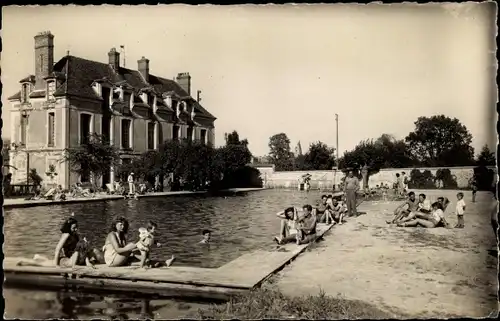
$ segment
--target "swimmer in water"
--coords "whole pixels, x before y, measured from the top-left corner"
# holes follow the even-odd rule
[[[202,231],[203,239],[198,243],[203,244],[208,244],[210,243],[211,235],[211,231],[206,229]]]

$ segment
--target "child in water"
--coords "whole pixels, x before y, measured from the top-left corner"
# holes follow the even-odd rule
[[[154,236],[157,226],[156,222],[149,221],[147,228],[142,228],[144,227],[139,228],[139,240],[136,245],[140,253],[140,267],[143,268],[151,264],[150,257],[151,247],[155,244],[158,248],[162,245],[154,240]],[[172,255],[172,257],[164,262],[168,268],[176,258]]]
[[[203,244],[209,244],[211,236],[211,231],[206,229],[202,231],[203,239],[198,243]]]

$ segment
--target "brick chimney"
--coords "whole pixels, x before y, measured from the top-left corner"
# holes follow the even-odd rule
[[[35,89],[45,89],[46,85],[44,78],[48,76],[52,72],[54,61],[54,37],[50,31],[45,31],[38,34],[34,37],[35,43],[35,78],[36,80]]]
[[[146,82],[149,82],[149,60],[147,59],[143,56],[139,61],[138,59],[138,70],[143,77]]]
[[[191,91],[190,93],[191,87],[191,77],[189,73],[187,72],[185,73],[178,73],[176,80],[180,87],[188,93],[188,95],[191,95]]]
[[[116,48],[111,48],[111,49],[108,53],[109,65],[117,72],[120,66],[120,53],[116,51]]]

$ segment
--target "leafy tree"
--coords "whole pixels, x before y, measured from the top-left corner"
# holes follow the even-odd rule
[[[443,115],[428,117],[419,117],[415,123],[415,130],[408,135],[405,139],[412,156],[424,165],[431,166],[452,166],[471,165],[473,161],[474,150],[471,146],[472,136],[464,125],[456,118],[452,119]]]
[[[368,167],[368,176],[372,175],[379,171],[382,166],[383,162],[383,156],[377,146],[373,140],[365,140],[357,144],[353,150],[344,153],[343,157],[339,161],[339,166],[345,173],[349,170],[353,170],[358,177],[361,176],[359,170],[366,164]]]
[[[260,179],[260,172],[252,167],[248,166],[252,159],[252,155],[248,148],[248,140],[246,139],[240,140],[238,133],[234,130],[231,134],[226,134],[226,145],[217,149],[216,157],[214,163],[215,168],[219,167],[222,179],[220,188],[245,187],[253,187],[260,183],[261,187],[262,182]]]
[[[113,146],[103,140],[102,136],[94,133],[95,134],[90,134],[88,140],[76,148],[70,148],[65,150],[61,161],[69,163],[71,171],[81,175],[89,174],[94,188],[98,179],[104,175],[109,170],[111,166],[119,166],[119,157],[118,150]]]
[[[117,175],[123,180],[125,180],[130,172],[134,172],[134,176],[137,178],[141,178],[147,181],[153,185],[156,177],[156,176],[164,174],[161,162],[161,154],[157,151],[149,151],[144,153],[137,157],[133,158],[130,163],[124,163],[117,166],[116,171]]]
[[[374,142],[380,150],[383,160],[382,168],[404,168],[409,167],[415,164],[404,141],[395,139],[394,136],[387,134],[383,134]]]
[[[248,147],[248,140],[246,139],[244,139],[240,141],[239,134],[238,135],[237,131],[233,130],[233,132],[225,134],[226,145],[242,145],[246,147]]]
[[[293,155],[291,152],[290,143],[289,139],[285,133],[279,133],[271,137],[268,145],[270,149],[269,155],[273,164],[274,164],[277,171],[282,171],[291,170],[293,167]]]
[[[496,160],[495,153],[491,151],[487,145],[484,145],[477,159],[477,164],[480,166],[493,166],[496,164]]]
[[[304,170],[331,170],[335,163],[335,159],[334,155],[335,149],[328,146],[322,142],[319,141],[311,144],[308,151],[304,156]]]

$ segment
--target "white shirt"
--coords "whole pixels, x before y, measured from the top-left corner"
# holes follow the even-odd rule
[[[429,211],[431,210],[431,204],[430,200],[426,199],[424,201],[418,204],[418,207],[419,209],[423,209]]]
[[[456,214],[459,215],[463,215],[465,211],[466,202],[462,199],[458,201],[457,200],[456,209]]]
[[[134,182],[134,178],[133,175],[129,175],[128,178],[128,183],[133,183]]]
[[[440,209],[436,209],[438,210],[435,210],[432,214],[433,219],[437,222],[440,222],[444,217],[444,212]]]

